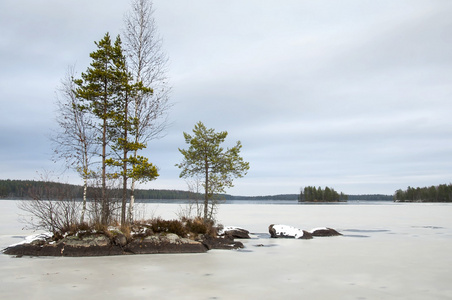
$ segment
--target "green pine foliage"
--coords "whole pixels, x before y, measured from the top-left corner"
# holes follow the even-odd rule
[[[202,184],[204,188],[204,220],[208,220],[208,207],[209,202],[216,193],[224,193],[226,188],[233,187],[233,179],[243,177],[247,172],[249,168],[249,163],[244,161],[240,155],[241,145],[239,140],[234,147],[225,150],[221,146],[228,134],[226,131],[216,133],[214,129],[208,129],[202,122],[198,122],[193,129],[193,135],[184,132],[185,143],[189,145],[189,149],[179,149],[183,157],[183,161],[179,164],[175,165],[181,169],[180,178],[187,178],[195,177],[202,178]]]
[[[108,224],[110,211],[106,182],[108,178],[121,178],[123,183],[121,214],[121,225],[126,223],[126,206],[128,190],[127,183],[129,179],[143,182],[156,179],[158,175],[157,167],[149,162],[147,158],[136,154],[140,150],[144,149],[146,145],[139,142],[134,138],[139,130],[139,123],[133,110],[134,99],[153,92],[152,89],[144,86],[141,81],[136,81],[128,70],[126,57],[123,50],[121,40],[119,36],[112,42],[108,32],[101,41],[96,42],[97,50],[91,53],[92,62],[85,72],[81,74],[81,79],[73,80],[76,85],[75,95],[82,102],[79,109],[88,111],[93,117],[93,126],[98,129],[99,135],[98,139],[101,147],[101,173],[100,177],[102,182],[101,193],[101,224]]]

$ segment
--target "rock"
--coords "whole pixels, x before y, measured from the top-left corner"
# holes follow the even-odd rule
[[[61,252],[63,245],[50,244],[44,245],[38,245],[31,243],[26,244],[21,244],[8,247],[2,251],[4,254],[13,255],[20,256],[18,257],[25,256],[61,256]]]
[[[249,233],[250,232],[242,228],[236,227],[225,227],[220,233],[220,235],[225,235],[230,236],[233,238],[246,239],[250,239]]]
[[[91,234],[93,235],[88,235],[81,237],[73,236],[69,236],[61,240],[59,243],[63,243],[65,246],[82,247],[91,247],[95,246],[102,247],[108,246],[112,243],[111,242],[109,238],[102,234]]]
[[[273,224],[269,226],[269,232],[271,236],[271,238],[286,238],[305,239],[313,239],[312,235],[308,232],[291,226],[278,224],[278,225]]]
[[[181,238],[174,234],[169,234],[165,236],[152,236],[146,237],[142,239],[134,239],[128,244],[124,247],[124,251],[135,254],[144,254],[167,253],[202,253],[207,251],[207,248],[200,242],[194,241],[189,239]]]
[[[75,257],[96,256],[102,256],[121,255],[125,253],[122,248],[116,245],[100,246],[89,246],[85,247],[83,246],[79,246],[65,245],[62,250],[61,256]]]
[[[102,234],[89,234],[81,237],[73,236],[69,236],[56,243],[57,246],[62,246],[60,255],[63,256],[77,257],[86,256],[98,256],[117,255],[121,255],[123,251],[119,246],[112,243],[110,239],[106,236]]]
[[[240,242],[236,242],[231,236],[225,235],[224,237],[220,237],[216,238],[209,236],[202,236],[200,237],[200,241],[208,250],[215,249],[231,250],[244,248],[244,245]]]
[[[121,233],[116,235],[113,238],[113,243],[118,246],[122,247],[126,245],[127,243],[127,239],[125,235]]]
[[[170,233],[163,236],[162,235],[162,239],[168,242],[168,243],[175,244],[180,244],[181,241],[179,236],[175,234],[171,233]]]
[[[336,230],[331,228],[326,227],[324,228],[320,228],[312,229],[311,232],[312,236],[317,237],[337,236],[342,235],[342,234],[337,231]]]
[[[135,254],[170,253],[202,253],[207,251],[206,247],[203,243],[180,237],[174,234],[148,236],[144,238],[135,238],[129,244],[124,236],[119,234],[112,238],[112,241],[106,236],[102,234],[93,234],[81,237],[75,236],[69,236],[59,241],[55,242],[36,241],[14,245],[1,251],[6,254],[20,256],[69,256],[73,257],[90,256],[107,256],[112,255]]]

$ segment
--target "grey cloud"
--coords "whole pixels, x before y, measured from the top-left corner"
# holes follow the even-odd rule
[[[296,193],[301,185],[327,185],[348,193],[391,193],[398,188],[444,183],[450,178],[452,148],[450,110],[452,63],[450,54],[452,45],[450,16],[452,5],[444,1],[285,1],[284,5],[270,1],[171,1],[155,0],[156,18],[170,61],[170,76],[173,89],[172,100],[175,104],[170,114],[171,125],[165,138],[151,142],[145,154],[160,168],[161,177],[145,187],[186,189],[184,180],[178,178],[179,170],[173,165],[181,160],[177,147],[185,147],[182,131],[190,132],[197,121],[203,121],[206,126],[228,131],[230,141],[242,140],[243,156],[252,165],[248,176],[237,181],[230,193],[246,195]],[[94,43],[108,31],[114,36],[121,31],[123,14],[129,7],[125,1],[84,1],[71,3],[58,1],[39,2],[28,1],[20,6],[17,1],[3,1],[0,5],[0,64],[0,100],[2,104],[2,140],[10,141],[0,149],[3,154],[18,149],[12,160],[19,161],[24,157],[34,158],[29,167],[35,169],[50,151],[47,138],[40,134],[52,128],[54,91],[69,64],[77,63],[78,72],[84,71],[90,62],[88,54],[95,49]],[[15,174],[10,162],[2,161],[0,179]]]

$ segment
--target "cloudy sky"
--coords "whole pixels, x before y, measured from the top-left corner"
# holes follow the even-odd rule
[[[160,189],[187,189],[185,181],[179,178],[179,169],[173,165],[183,159],[177,149],[185,147],[182,131],[190,132],[196,122],[201,121],[208,127],[227,132],[230,146],[239,139],[243,144],[242,155],[251,167],[247,176],[235,181],[235,187],[227,191],[235,195],[259,195],[297,193],[302,185],[328,186],[348,194],[392,193],[408,186],[426,186],[452,182],[452,1],[397,0],[309,1],[294,0],[282,1],[154,0],[155,18],[170,61],[168,75],[173,88],[171,100],[174,104],[169,116],[171,124],[165,138],[151,142],[145,153],[160,169],[160,179],[140,187]],[[61,1],[57,0],[1,0],[0,5],[0,179],[39,179],[38,173],[54,171],[64,180],[77,183],[77,179],[69,173],[60,175],[61,166],[52,163],[49,136],[55,125],[55,91],[68,66],[75,64],[79,73],[85,71],[90,62],[89,53],[95,50],[94,41],[100,40],[107,31],[112,36],[122,33],[124,13],[130,8],[128,1],[96,0]]]

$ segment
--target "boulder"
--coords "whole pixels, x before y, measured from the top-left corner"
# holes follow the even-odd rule
[[[223,236],[229,236],[233,238],[246,239],[250,239],[249,233],[250,232],[242,228],[229,226],[223,229],[219,234]]]
[[[244,248],[244,245],[240,242],[234,241],[234,240],[231,236],[225,235],[224,237],[220,237],[214,238],[215,237],[201,235],[199,239],[200,242],[209,250],[214,249],[218,249],[231,250]]]
[[[86,235],[82,237],[74,236],[69,236],[64,238],[60,241],[57,243],[62,243],[66,246],[81,247],[91,247],[95,246],[102,247],[109,246],[111,243],[110,239],[106,236],[102,234],[92,234],[90,235]]]
[[[310,231],[313,237],[321,237],[336,236],[343,235],[334,229],[326,227],[323,228],[319,228],[313,229]]]
[[[278,225],[273,224],[269,226],[269,232],[271,236],[271,238],[286,238],[305,239],[311,239],[313,238],[310,232],[296,228],[291,226],[278,224]]]
[[[118,246],[122,247],[126,245],[127,243],[127,239],[125,235],[121,233],[116,235],[113,238],[113,243]]]
[[[56,243],[57,246],[62,246],[61,252],[61,256],[79,257],[82,256],[98,256],[117,255],[121,255],[123,251],[120,247],[111,242],[111,240],[106,236],[102,234],[91,234],[81,237],[73,236],[69,236]]]

